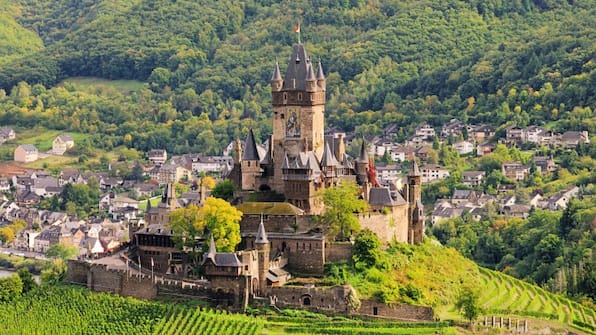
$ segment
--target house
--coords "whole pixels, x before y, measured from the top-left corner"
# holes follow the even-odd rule
[[[537,126],[533,125],[528,127],[524,130],[523,137],[523,142],[536,144],[540,144],[541,142],[541,134],[545,132],[546,130],[547,129]]]
[[[171,183],[175,183],[179,181],[184,178],[191,178],[191,171],[181,166],[174,164],[164,164],[164,165],[153,168],[150,173],[151,179],[155,180],[161,185]]]
[[[35,238],[41,233],[30,229],[26,229],[18,232],[13,244],[16,249],[30,251],[34,250],[35,242]]]
[[[478,143],[476,153],[478,157],[480,157],[491,153],[496,148],[496,144],[487,142],[479,144]]]
[[[566,148],[574,148],[580,144],[590,144],[590,139],[587,131],[583,131],[579,132],[575,131],[567,131],[561,135],[560,140],[560,145]]]
[[[17,192],[16,201],[17,205],[21,207],[25,207],[28,208],[35,205],[39,204],[41,197],[34,192],[27,190],[24,190]]]
[[[495,134],[495,130],[493,127],[486,125],[477,125],[479,126],[472,127],[472,129],[469,135],[470,138],[474,140],[474,142],[479,143],[481,143],[490,140]]]
[[[529,215],[530,214],[531,206],[525,205],[520,205],[514,204],[512,205],[507,205],[502,207],[500,211],[500,214],[509,217],[516,217],[526,219]]]
[[[451,203],[455,205],[457,205],[464,202],[475,202],[477,199],[477,194],[475,191],[471,190],[461,190],[455,189],[452,196]]]
[[[549,174],[554,172],[557,168],[552,156],[533,156],[532,161],[535,165],[538,170],[541,174]]]
[[[422,176],[422,183],[428,183],[437,180],[445,179],[449,177],[449,170],[442,166],[437,164],[428,164],[421,167],[420,169]]]
[[[0,128],[0,144],[1,144],[7,141],[12,140],[16,138],[16,134],[14,130],[11,128],[4,127]]]
[[[0,177],[0,192],[9,192],[10,190],[10,183],[8,179],[3,177]]]
[[[578,196],[579,192],[579,188],[575,185],[559,192],[547,200],[547,208],[551,210],[561,210],[567,208],[569,201],[573,198]]]
[[[14,161],[17,162],[22,162],[26,163],[36,161],[39,157],[38,149],[33,145],[29,144],[22,144],[17,147],[14,152]]]
[[[155,150],[150,150],[148,154],[148,159],[155,165],[160,165],[164,164],[167,160],[167,151],[164,149],[153,149]]]
[[[392,160],[398,162],[402,162],[406,160],[413,160],[415,157],[416,148],[415,147],[407,146],[395,145],[390,148],[390,150],[389,154]]]
[[[462,174],[463,180],[463,184],[467,186],[474,187],[479,186],[482,184],[486,174],[484,171],[464,171]]]
[[[33,179],[33,184],[31,187],[31,191],[38,195],[39,196],[43,197],[48,196],[48,192],[47,188],[50,187],[58,187],[58,180],[52,176],[50,175],[43,175],[45,176],[40,176],[37,178]]]
[[[429,146],[425,145],[417,149],[415,153],[416,157],[417,157],[422,161],[427,161],[429,153],[430,153],[431,149]]]
[[[506,128],[506,135],[505,142],[510,144],[521,143],[523,143],[522,142],[524,138],[524,130],[522,127],[516,126],[511,126]]]
[[[52,150],[53,154],[58,155],[62,155],[68,150],[74,147],[74,141],[72,137],[68,135],[62,134],[60,135],[59,135],[53,140],[52,145]]]
[[[415,136],[420,137],[425,141],[432,141],[436,135],[435,129],[427,123],[423,123],[418,126],[415,131]]]
[[[377,177],[380,183],[390,182],[394,182],[400,178],[401,168],[400,166],[393,164],[387,164],[377,163],[375,167],[377,173]]]
[[[79,170],[73,169],[65,169],[60,172],[60,175],[58,179],[58,184],[59,186],[63,186],[66,184],[82,184],[86,183],[85,179]]]
[[[451,119],[450,121],[443,125],[441,132],[441,137],[446,138],[451,136],[455,137],[458,137],[463,134],[463,129],[465,128],[465,124],[461,121],[457,119]]]
[[[459,153],[457,154],[464,155],[470,153],[474,151],[474,144],[468,141],[460,141],[455,143],[451,146]]]
[[[502,163],[502,174],[508,178],[517,181],[522,181],[528,176],[530,167],[519,162],[510,162],[508,163]]]

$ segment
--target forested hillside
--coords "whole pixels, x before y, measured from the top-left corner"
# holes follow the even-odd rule
[[[521,1],[360,1],[226,1],[199,2],[188,0],[19,0],[0,3],[0,36],[4,36],[0,53],[0,86],[7,94],[0,93],[0,123],[24,127],[36,124],[52,129],[94,133],[90,141],[95,146],[109,149],[120,144],[140,150],[162,147],[173,153],[192,151],[218,153],[232,138],[243,137],[251,126],[262,139],[269,130],[270,97],[268,83],[276,56],[283,63],[297,37],[291,28],[301,20],[303,40],[312,59],[321,59],[328,78],[328,123],[364,134],[378,134],[385,125],[395,122],[402,127],[397,137],[403,137],[423,119],[436,126],[452,117],[501,126],[504,122],[545,124],[558,130],[596,130],[594,114],[596,83],[596,45],[596,1],[525,0]],[[111,79],[133,79],[148,83],[144,89],[127,92],[105,89],[92,91],[70,83],[54,86],[67,78],[84,76]]]

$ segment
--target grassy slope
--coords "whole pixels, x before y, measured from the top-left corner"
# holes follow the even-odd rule
[[[389,301],[396,296],[391,295],[395,287],[402,287],[411,284],[420,289],[423,295],[419,303],[433,306],[440,319],[462,319],[454,305],[459,291],[465,285],[477,288],[484,315],[502,315],[551,320],[563,326],[571,326],[589,333],[596,333],[589,327],[596,327],[596,311],[572,301],[562,296],[550,293],[540,287],[530,284],[507,275],[480,267],[470,260],[465,258],[452,248],[445,248],[430,241],[419,246],[400,245],[387,250],[385,254],[393,270],[382,271],[370,269],[349,277],[350,282],[363,298],[386,297]]]

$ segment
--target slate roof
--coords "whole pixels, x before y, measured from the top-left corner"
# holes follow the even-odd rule
[[[305,212],[303,210],[289,203],[285,202],[244,202],[237,207],[242,213],[247,214],[251,214],[255,215],[259,214],[274,215],[301,215]]]
[[[292,55],[288,61],[288,65],[286,70],[286,74],[284,79],[283,88],[284,91],[289,90],[304,91],[306,87],[305,83],[305,79],[307,75],[307,67],[310,63],[310,60],[303,45],[301,44],[295,44],[293,50]]]
[[[255,160],[260,161],[259,152],[258,154],[257,148],[252,129],[250,129],[245,142],[245,148],[243,153],[242,160]]]
[[[38,152],[38,150],[34,145],[28,144],[23,144],[18,147],[21,147],[25,152],[29,153],[33,153]]]
[[[391,196],[389,188],[381,187],[370,188],[369,199],[369,204],[372,206],[388,206],[392,207],[396,205]]]
[[[172,236],[173,234],[172,230],[167,227],[167,226],[160,224],[154,224],[146,227],[137,231],[135,234],[155,235]]]

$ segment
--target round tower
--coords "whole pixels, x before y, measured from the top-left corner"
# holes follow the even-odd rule
[[[263,221],[263,217],[261,215],[261,221],[260,221],[255,242],[255,247],[258,252],[258,264],[259,286],[259,290],[258,295],[263,296],[266,294],[267,286],[267,274],[269,270],[270,256],[270,244],[267,237],[265,230]]]

